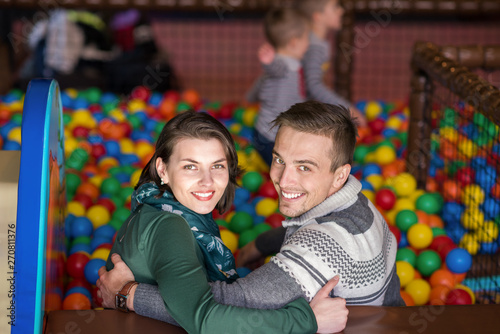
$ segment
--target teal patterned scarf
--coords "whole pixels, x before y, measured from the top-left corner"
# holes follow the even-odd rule
[[[141,185],[132,195],[132,211],[133,213],[140,204],[147,204],[160,210],[174,213],[180,215],[187,221],[196,240],[203,254],[208,275],[211,281],[223,281],[232,282],[239,277],[235,269],[235,261],[231,252],[224,244],[221,239],[218,226],[213,219],[211,214],[201,215],[189,209],[173,198],[173,195],[169,191],[164,192],[162,196],[158,198],[160,190],[153,182]]]

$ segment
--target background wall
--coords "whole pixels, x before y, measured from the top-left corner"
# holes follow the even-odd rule
[[[246,91],[260,72],[260,66],[256,55],[258,47],[264,42],[260,18],[231,19],[222,17],[214,13],[212,18],[192,18],[188,19],[158,18],[153,19],[153,29],[159,46],[170,54],[170,59],[184,87],[197,89],[202,96],[212,100],[231,101],[241,101]],[[408,20],[397,18],[390,20],[384,27],[373,18],[367,17],[357,21],[355,29],[360,37],[356,42],[353,69],[353,100],[374,99],[395,100],[406,99],[409,94],[410,61],[413,44],[418,40],[430,41],[440,44],[458,45],[471,44],[500,44],[500,25],[492,19],[465,21],[448,19],[439,21],[430,19],[418,21],[414,19]],[[490,75],[490,82],[500,84],[500,77]],[[331,85],[332,79],[331,72],[325,80]],[[332,49],[335,44],[332,36]]]

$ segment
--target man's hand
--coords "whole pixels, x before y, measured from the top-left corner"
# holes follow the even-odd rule
[[[106,308],[115,308],[115,296],[119,291],[128,281],[134,281],[134,276],[132,272],[118,254],[112,254],[111,259],[114,265],[114,268],[108,272],[104,266],[98,270],[99,278],[96,283],[96,285],[99,289],[97,296],[102,299],[102,306]]]
[[[261,265],[265,257],[257,248],[254,240],[253,240],[240,249],[236,261],[236,267],[250,267],[258,260]]]
[[[274,60],[275,54],[274,48],[269,44],[267,43],[261,46],[258,51],[258,57],[260,62],[265,65],[269,65]]]
[[[325,286],[320,289],[310,303],[310,305],[316,317],[318,328],[317,333],[334,333],[342,331],[345,328],[349,311],[346,307],[346,301],[342,298],[329,298],[330,293],[339,281],[339,276],[337,275],[328,282]]]

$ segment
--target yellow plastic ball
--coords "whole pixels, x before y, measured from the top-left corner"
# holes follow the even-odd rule
[[[90,129],[94,128],[98,125],[96,121],[93,117],[89,110],[85,109],[79,109],[75,111],[74,111],[71,118],[71,122],[73,126],[78,125],[86,127]]]
[[[117,121],[118,122],[122,122],[126,120],[126,117],[121,109],[117,108],[116,108],[112,110],[111,110],[108,115],[111,118]]]
[[[480,248],[480,245],[475,235],[469,233],[465,233],[459,243],[459,247],[466,249],[471,255],[476,255]]]
[[[225,218],[225,221],[229,223],[234,215],[235,215],[236,212],[234,211],[232,211],[228,213]]]
[[[255,123],[258,114],[258,110],[254,108],[247,108],[244,112],[242,116],[242,120],[244,125],[248,127],[253,127]]]
[[[368,121],[371,121],[375,119],[381,114],[383,110],[382,106],[378,102],[374,101],[371,101],[366,104],[365,109],[365,114]]]
[[[107,261],[110,251],[110,249],[104,248],[97,248],[92,254],[90,258],[93,259],[101,259],[105,261]]]
[[[119,140],[119,142],[120,150],[122,154],[135,154],[135,145],[133,141],[129,138],[123,138]]]
[[[385,212],[385,216],[387,219],[387,223],[390,225],[395,225],[395,222],[398,211],[394,210],[394,208]]]
[[[410,282],[414,280],[415,272],[413,266],[409,263],[405,261],[397,261],[396,264],[397,274],[400,280],[400,286],[403,287],[407,286]]]
[[[364,163],[373,163],[377,161],[377,156],[375,152],[370,152],[365,155]]]
[[[13,127],[8,133],[7,138],[10,140],[18,143],[21,144],[21,127]]]
[[[402,125],[402,121],[400,117],[394,116],[390,116],[386,122],[386,127],[391,129],[398,130],[400,129]]]
[[[78,90],[73,88],[67,88],[66,90],[65,88],[65,93],[70,97],[73,99],[75,99],[78,95]]]
[[[433,237],[432,229],[427,225],[420,223],[412,225],[409,229],[407,233],[407,239],[411,246],[417,249],[423,249],[427,247],[431,244]]]
[[[140,178],[142,171],[143,170],[136,170],[136,171],[132,173],[130,181],[130,185],[134,187],[136,186]]]
[[[383,185],[384,183],[384,179],[382,175],[378,174],[374,174],[367,176],[365,179],[367,182],[371,184],[374,189],[374,191],[378,191]]]
[[[445,139],[451,142],[452,143],[456,143],[458,139],[458,134],[456,130],[454,128],[450,127],[445,127],[440,129],[440,136]]]
[[[67,212],[68,214],[72,214],[75,216],[84,216],[86,211],[84,206],[80,202],[74,201],[70,201],[67,205]]]
[[[23,108],[23,100],[18,100],[11,102],[9,105],[10,111],[13,113],[22,112]]]
[[[100,189],[102,183],[104,179],[103,178],[101,175],[93,175],[93,176],[89,178],[89,182],[96,186],[96,187]]]
[[[399,212],[399,211],[404,210],[410,210],[414,211],[416,208],[415,202],[410,199],[411,198],[405,197],[403,198],[399,198],[396,202],[393,208],[395,210]]]
[[[471,230],[476,230],[480,228],[484,223],[484,213],[477,207],[468,207],[462,214],[461,221],[464,228]]]
[[[423,279],[416,279],[411,282],[405,287],[405,291],[410,294],[414,301],[416,306],[424,305],[428,302],[431,290],[431,287],[429,283]]]
[[[128,109],[131,113],[135,113],[137,112],[146,110],[147,106],[146,102],[142,100],[138,99],[133,99],[131,100],[130,100],[127,107],[128,107]]]
[[[224,229],[220,231],[221,238],[223,242],[228,248],[233,254],[238,248],[238,236],[234,233],[227,229]]]
[[[74,150],[79,147],[78,141],[75,138],[66,136],[65,138],[64,147],[65,145],[64,149],[66,157],[69,157]]]
[[[89,208],[86,215],[88,219],[92,222],[95,230],[99,227],[108,223],[111,217],[109,212],[107,208],[102,205],[93,205],[93,206]]]
[[[136,143],[135,148],[135,154],[140,158],[138,159],[143,159],[144,157],[149,156],[153,154],[155,149],[153,145],[145,141],[140,141]]]
[[[466,139],[461,141],[457,144],[459,151],[463,154],[469,159],[475,157],[477,154],[478,149],[477,145],[472,142],[471,140]]]
[[[248,167],[251,165],[246,153],[245,152],[240,150],[241,151],[237,151],[238,161],[239,166],[240,166],[246,169]]]
[[[398,197],[406,197],[410,195],[416,190],[417,184],[416,180],[412,174],[408,173],[402,173],[394,177],[394,188]]]
[[[363,189],[361,192],[373,203],[375,202],[375,193],[372,191],[367,189]]]
[[[498,239],[499,231],[498,225],[494,222],[490,221],[486,221],[476,230],[475,234],[477,241],[487,243],[492,242]]]
[[[264,261],[264,263],[266,263],[270,262],[270,261],[272,257],[273,256],[267,256]]]
[[[273,213],[278,209],[278,201],[274,199],[270,198],[264,198],[258,202],[255,207],[256,213],[261,216],[266,217],[270,216]]]
[[[97,166],[102,168],[104,166],[114,167],[119,166],[119,162],[116,158],[110,157],[106,157],[99,160],[98,164],[99,165]]]
[[[461,195],[461,199],[464,204],[471,206],[477,206],[483,204],[483,203],[485,199],[485,194],[483,190],[479,185],[475,184],[469,184],[464,187],[462,192]]]

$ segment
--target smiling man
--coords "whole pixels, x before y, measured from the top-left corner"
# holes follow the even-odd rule
[[[347,108],[310,101],[293,105],[289,110],[280,114],[273,123],[278,130],[274,148],[270,176],[279,195],[279,208],[281,213],[289,218],[282,223],[284,228],[270,231],[273,241],[267,250],[275,248],[280,251],[269,262],[231,284],[219,281],[210,283],[215,300],[219,303],[252,308],[278,308],[299,297],[304,297],[309,301],[333,276],[340,275],[340,281],[330,295],[345,298],[347,305],[375,305],[404,306],[400,293],[400,286],[395,264],[397,246],[395,238],[381,215],[374,206],[361,192],[361,183],[350,174],[357,133],[356,125]],[[156,286],[140,284],[131,299],[133,309],[139,314],[171,322]],[[125,264],[118,259],[113,259],[116,268],[109,272],[100,271],[100,284],[105,306],[112,307],[114,302],[112,297],[131,274]],[[241,250],[240,256],[251,258],[266,252],[256,250],[255,242]]]

